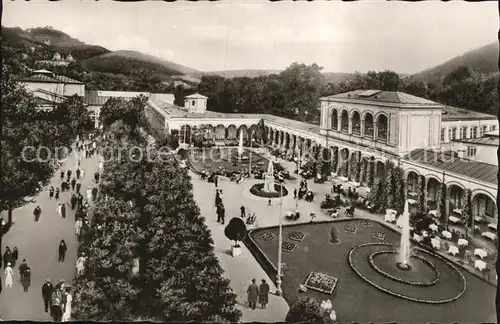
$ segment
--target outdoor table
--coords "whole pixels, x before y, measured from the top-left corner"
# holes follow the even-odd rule
[[[474,264],[474,268],[480,271],[484,271],[487,267],[487,265],[484,261],[480,260],[476,260]]]
[[[497,231],[497,224],[490,223],[489,225],[488,223],[488,228],[494,231]]]
[[[429,215],[434,216],[432,217],[437,217],[437,210],[431,210],[433,211],[429,211]]]
[[[449,219],[449,221],[455,224],[460,223],[461,221],[461,219],[457,217],[453,216],[450,216]]]
[[[439,248],[440,250],[441,245],[441,241],[437,238],[432,238],[431,240],[431,244],[433,248],[438,250]]]
[[[484,250],[479,248],[476,248],[474,251],[474,256],[476,256],[482,259],[486,258],[488,255],[487,251]]]
[[[454,209],[453,212],[460,215],[462,214],[462,210],[457,208],[458,209]]]
[[[497,235],[495,233],[489,232],[484,232],[481,234],[484,238],[485,237],[493,241],[495,241],[497,239]]]
[[[479,223],[483,221],[483,218],[479,216],[475,216],[474,218],[475,222]]]
[[[459,239],[458,241],[458,245],[459,247],[464,246],[468,246],[468,241],[464,239]]]
[[[428,232],[426,231],[422,231],[422,235],[424,238],[429,236]]]
[[[476,225],[474,227],[475,232],[476,231],[480,231],[480,226]]]
[[[388,222],[393,222],[397,219],[395,219],[395,214],[386,213],[385,217],[385,221]]]
[[[457,246],[451,245],[448,250],[448,253],[454,256],[456,256],[459,252],[459,250]]]
[[[409,198],[411,199],[407,199],[408,203],[411,204],[415,204],[418,202],[416,200]]]
[[[436,224],[433,224],[429,225],[429,227],[432,231],[436,232],[438,230],[438,226]]]
[[[416,234],[414,234],[413,239],[417,241],[417,242],[421,242],[423,239],[423,237]]]
[[[452,237],[452,236],[451,232],[444,230],[446,231],[442,231],[442,236],[447,239],[451,239]]]

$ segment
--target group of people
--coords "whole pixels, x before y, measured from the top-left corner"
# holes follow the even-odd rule
[[[60,280],[58,284],[54,287],[50,278],[47,278],[42,288],[42,294],[44,305],[45,312],[49,312],[54,321],[59,322],[64,321],[62,322],[69,321],[71,315],[71,305],[72,301],[71,288],[65,281],[64,279]]]
[[[4,264],[5,284],[6,288],[12,288],[14,280],[14,274],[13,267],[15,267],[15,260],[17,260],[17,254],[15,257],[7,255],[6,254],[11,251],[8,246],[4,255],[4,263],[6,256],[8,261]],[[23,259],[19,267],[20,280],[23,287],[23,291],[27,293],[31,283],[31,268],[27,264],[26,259]]]
[[[294,189],[294,199],[303,199],[309,202],[312,202],[314,198],[314,194],[312,191],[308,190],[308,185],[306,180],[301,180],[300,183],[298,192],[297,189]]]
[[[247,290],[247,295],[248,299],[249,307],[256,310],[256,304],[258,301],[261,305],[261,309],[265,309],[268,303],[269,299],[269,294],[270,288],[265,279],[262,279],[262,283],[258,286],[256,283],[256,279],[252,279],[252,283],[249,286]]]

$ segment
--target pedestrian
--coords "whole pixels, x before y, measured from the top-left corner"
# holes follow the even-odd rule
[[[259,294],[259,288],[256,283],[256,279],[252,279],[252,283],[249,286],[247,290],[248,301],[249,305],[250,308],[254,309],[256,308],[256,304]]]
[[[49,311],[49,307],[51,307],[51,297],[53,293],[54,289],[53,285],[52,285],[50,277],[49,279],[48,277],[45,281],[44,285],[42,287],[42,296],[44,303],[45,312],[47,312]]]
[[[62,204],[60,204],[62,203],[58,204],[57,211],[59,217],[62,217]]]
[[[21,264],[19,266],[18,271],[19,269],[20,278],[22,278],[23,274],[26,270],[27,268],[28,270],[28,266],[26,260],[27,259],[23,259]]]
[[[218,186],[218,177],[216,174],[214,177],[214,184],[217,189]]]
[[[240,214],[241,218],[245,218],[245,207],[242,205],[240,208]]]
[[[28,292],[31,282],[31,270],[28,266],[21,276],[21,283],[23,287],[24,292]]]
[[[55,199],[58,200],[59,199],[60,189],[58,188],[56,188],[55,193]]]
[[[6,249],[3,255],[3,259],[4,269],[6,269],[8,264],[10,264],[12,259],[12,253],[9,246],[6,246]]]
[[[74,177],[71,181],[71,187],[74,192],[76,184],[76,180]]]
[[[78,237],[80,235],[83,224],[82,220],[79,217],[78,219],[75,223],[75,233]]]
[[[95,201],[97,198],[98,191],[97,187],[94,187],[92,190],[92,201]]]
[[[34,213],[35,219],[35,221],[38,222],[41,215],[42,211],[40,207],[41,206],[37,206],[34,210],[33,215]]]
[[[64,262],[65,256],[66,250],[67,252],[67,247],[65,241],[63,240],[62,239],[60,243],[58,248],[59,256],[58,261],[60,262]]]
[[[6,288],[11,288],[13,284],[13,271],[11,267],[11,263],[9,262],[8,262],[4,272],[5,274],[5,282]]]
[[[92,191],[90,187],[88,187],[86,191],[87,202],[88,200],[89,202],[92,198]]]
[[[66,218],[66,205],[64,202],[61,206],[61,216],[63,219]]]
[[[295,200],[297,197],[297,189],[294,189],[293,193],[294,197]]]
[[[67,181],[69,182],[70,181],[72,172],[70,168],[67,172]]]
[[[82,255],[77,259],[76,264],[76,271],[78,276],[82,275],[84,274],[85,264],[86,259],[84,253],[82,253]]]
[[[260,302],[262,309],[266,308],[268,302],[269,296],[268,297],[270,288],[265,279],[262,279],[262,282],[259,288],[259,304]]]
[[[94,179],[97,185],[99,182],[100,175],[99,172],[96,172],[94,175]]]
[[[85,173],[84,169],[81,169],[81,178],[84,178]]]
[[[61,286],[59,283],[54,289],[51,296],[51,310],[50,314],[52,317],[53,321],[58,322],[62,321],[62,297]]]
[[[11,260],[12,266],[12,267],[16,267],[15,266],[19,256],[19,254],[17,246],[16,246],[13,248]]]
[[[62,181],[64,178],[65,173],[64,170],[61,170],[60,173],[60,177]]]
[[[83,207],[83,196],[80,194],[78,194],[77,198],[77,202],[80,207]]]
[[[100,172],[102,173],[103,169],[103,161],[99,161],[98,167]]]
[[[223,224],[224,226],[225,220],[225,209],[224,205],[221,204],[220,206],[221,208],[221,224]]]
[[[79,168],[76,170],[76,179],[80,179],[81,171]]]
[[[64,294],[65,298],[63,298],[64,302],[64,311],[62,317],[62,322],[66,322],[70,320],[71,315],[71,311],[72,307],[71,306],[72,302],[71,287],[66,285]]]
[[[61,192],[65,192],[65,182],[64,179],[61,183],[60,188],[61,188]]]
[[[49,199],[52,199],[54,196],[54,188],[52,185],[49,190]]]
[[[77,200],[77,198],[75,194],[73,194],[70,200],[71,205],[71,209],[74,210],[76,206],[78,198]]]
[[[76,185],[76,192],[79,193],[80,193],[81,185],[82,184],[78,182]]]
[[[272,203],[271,199],[268,199],[268,205],[269,207],[273,204]]]

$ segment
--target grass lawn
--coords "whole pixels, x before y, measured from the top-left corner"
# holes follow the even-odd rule
[[[433,305],[414,302],[395,297],[379,290],[367,283],[354,272],[348,261],[348,253],[357,245],[369,242],[382,242],[399,244],[399,234],[376,222],[370,227],[361,226],[361,220],[355,219],[312,224],[302,224],[283,227],[283,242],[289,251],[282,254],[285,267],[282,287],[285,299],[291,305],[297,297],[303,295],[323,300],[330,299],[340,322],[402,322],[411,323],[440,322],[459,322],[463,323],[482,322],[494,322],[496,317],[494,302],[496,288],[458,266],[458,270],[464,275],[467,285],[465,293],[457,300],[449,303]],[[456,296],[461,289],[460,275],[436,258],[426,254],[421,254],[434,264],[440,273],[440,281],[433,287],[419,287],[406,285],[381,276],[370,267],[367,258],[372,252],[388,248],[370,249],[359,249],[354,259],[356,268],[373,282],[398,293],[434,300]],[[249,247],[271,277],[275,277],[275,270],[269,270],[265,257],[276,267],[278,255],[278,227],[264,229],[258,229],[250,233]],[[335,291],[330,295],[309,289],[306,293],[298,292],[299,285],[304,283],[311,272],[321,273],[338,279]],[[434,274],[422,265],[415,265],[423,273],[407,274],[409,280],[422,281],[432,280]],[[384,270],[389,271],[393,269],[389,264],[396,259],[389,255],[381,255],[376,258],[377,265]],[[332,227],[336,229],[338,243],[330,243]],[[295,241],[289,238],[292,232],[300,232],[306,236],[294,234]],[[385,237],[383,241],[371,236],[376,232],[381,237]]]
[[[240,161],[238,158],[238,148],[208,148],[203,150],[197,150],[195,149],[190,151],[190,157],[193,167],[198,171],[205,169],[209,172],[214,172],[222,168],[233,171],[248,171],[251,162],[253,168],[258,167],[261,171],[266,171],[268,166],[268,159],[255,152],[252,152],[244,148],[243,157]]]

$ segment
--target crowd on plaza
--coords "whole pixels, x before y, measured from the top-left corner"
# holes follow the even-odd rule
[[[82,157],[89,158],[97,153],[97,143],[93,138],[93,134],[89,134],[89,138],[81,141],[77,140],[76,146],[77,162],[74,168],[75,172],[69,168],[60,170],[60,178],[61,182],[60,187],[55,188],[51,186],[48,192],[49,198],[59,201],[56,212],[60,218],[65,219],[67,211],[66,205],[69,205],[75,216],[75,235],[81,240],[82,233],[88,230],[90,225],[89,216],[90,205],[89,202],[94,201],[98,198],[98,190],[97,186],[100,176],[99,172],[94,173],[94,180],[96,187],[92,188],[88,187],[85,198],[81,193],[81,181],[85,175],[85,171],[81,166]],[[62,279],[54,286],[50,278],[47,278],[42,288],[42,296],[45,312],[50,312],[50,315],[54,321],[68,321],[70,318],[72,297],[71,290],[71,286]],[[12,288],[14,284],[14,269],[20,253],[15,246],[12,251],[7,245],[3,254],[4,276],[5,288]],[[31,284],[31,269],[28,265],[27,261],[24,257],[19,267],[19,276],[24,292],[27,292]],[[64,262],[68,248],[64,239],[59,242],[58,250],[58,262]],[[78,259],[75,266],[77,273],[83,272],[85,258],[82,254]],[[40,205],[37,205],[33,212],[35,222],[39,222],[42,214],[42,209]],[[67,196],[62,196],[66,192],[72,192],[70,200]],[[73,178],[70,177],[74,174]]]

